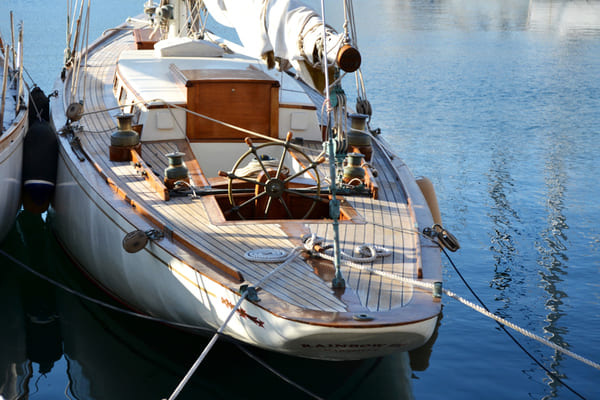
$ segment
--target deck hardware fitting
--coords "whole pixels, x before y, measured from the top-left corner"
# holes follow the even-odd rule
[[[247,292],[246,297],[247,300],[255,302],[259,302],[261,300],[258,296],[256,288],[247,284],[245,284],[240,286],[239,292],[242,296],[243,295]]]
[[[353,315],[353,319],[357,321],[361,321],[364,322],[368,321],[372,321],[374,318],[364,313],[360,313],[362,314],[357,314]]]

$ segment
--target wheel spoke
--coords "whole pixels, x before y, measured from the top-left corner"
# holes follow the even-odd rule
[[[310,165],[312,166],[307,167],[296,173],[295,174],[288,177],[284,180],[284,183],[288,183],[290,181],[303,174],[309,170],[312,169],[316,169],[314,165]]]
[[[268,215],[271,205],[271,204],[273,197],[269,196],[268,201],[267,199],[267,204],[266,204],[263,216],[266,219]]]
[[[261,157],[260,156],[256,151],[257,150],[253,149],[253,153],[255,157],[261,168],[266,176],[269,176],[269,174],[265,166],[262,161]]]
[[[289,209],[285,201],[280,196],[279,200],[280,202],[283,206],[289,217],[293,219],[293,215]]]
[[[257,206],[264,205],[263,218],[267,218],[272,211],[274,199],[278,200],[289,218],[293,219],[294,215],[282,194],[295,195],[310,201],[310,203],[305,202],[308,206],[308,210],[303,217],[298,216],[298,218],[307,218],[316,207],[317,202],[328,202],[321,197],[320,178],[317,166],[324,160],[314,161],[303,152],[291,144],[292,135],[290,131],[284,143],[277,144],[273,143],[263,144],[255,147],[250,139],[246,137],[245,142],[249,145],[250,149],[238,159],[233,168],[231,173],[220,172],[220,176],[226,176],[229,180],[228,195],[232,208],[226,213],[236,213],[241,219],[245,219],[240,211],[241,208],[253,203]],[[257,178],[239,176],[235,174],[238,168],[251,154],[260,166],[259,170],[267,177],[266,181],[262,181]],[[255,186],[255,195],[238,205],[234,196],[235,187],[234,179]],[[268,167],[258,153],[267,151],[264,155],[269,154],[267,149],[272,146],[282,146],[281,156],[277,163],[276,172]],[[316,180],[316,189],[310,192],[311,188],[286,188],[294,179],[306,173],[310,175],[312,179]],[[285,160],[289,153],[296,158],[296,151],[303,160],[298,162],[302,169],[289,177],[281,175],[289,173],[285,167]],[[266,196],[267,201],[256,202]],[[257,194],[259,187],[263,188],[261,192]],[[294,154],[290,153],[294,149]]]
[[[263,186],[263,187],[267,185],[265,184],[267,183],[261,182],[259,180],[243,177],[238,176],[234,174],[230,174],[230,177],[229,177],[231,180],[236,179],[246,182],[256,185]]]
[[[283,149],[282,153],[280,157],[279,163],[276,174],[275,178],[278,179],[279,179],[284,163],[285,157],[288,151],[287,147],[284,146]],[[286,144],[287,146],[287,141]]]
[[[239,205],[235,206],[238,210],[243,207],[263,197],[266,193],[267,192],[263,191],[262,192],[257,195],[256,195],[249,199]]]
[[[303,197],[315,201],[313,202],[321,201],[325,201],[320,196],[316,195],[312,196],[308,194],[303,193],[303,192],[292,189],[286,189],[288,188],[284,189],[284,192]]]

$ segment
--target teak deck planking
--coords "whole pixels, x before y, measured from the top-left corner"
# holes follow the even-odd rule
[[[152,215],[190,243],[223,264],[234,266],[248,283],[253,283],[259,280],[277,265],[268,263],[251,263],[243,258],[244,251],[264,247],[272,247],[290,250],[295,244],[287,234],[289,226],[300,222],[278,221],[250,224],[246,221],[238,223],[214,224],[208,213],[207,198],[172,197],[167,201],[127,162],[111,162],[108,158],[110,132],[116,129],[113,111],[87,114],[80,122],[84,129],[79,136],[85,152],[125,194],[149,211]],[[361,223],[347,222],[340,223],[340,244],[343,251],[351,255],[356,245],[375,243],[393,251],[389,257],[379,259],[366,266],[416,279],[420,267],[419,256],[408,249],[418,248],[419,237],[414,233],[415,222],[408,208],[408,201],[400,187],[391,165],[376,146],[373,157],[373,165],[379,172],[377,182],[379,199],[359,196],[349,196],[344,198],[361,216]],[[330,288],[330,282],[321,279],[310,264],[299,257],[281,274],[274,277],[263,286],[264,290],[298,307],[309,310],[339,312],[353,310],[388,311],[411,302],[414,290],[411,286],[399,284],[389,279],[346,267],[342,269],[347,285],[346,293],[343,298],[355,298],[353,304],[347,304]],[[101,48],[89,55],[86,79],[81,78],[86,90],[86,112],[103,110],[117,105],[112,90],[115,67],[114,61],[120,51],[134,47],[132,34],[118,36],[115,44]],[[143,142],[141,157],[152,171],[162,180],[162,172],[168,163],[163,154],[176,150],[185,151],[195,186],[206,186],[212,176],[200,171],[190,153],[189,144],[184,140],[164,142]],[[305,226],[291,229],[311,232],[325,239],[330,245],[333,241],[332,224],[325,221],[304,221]],[[327,163],[319,166],[322,177],[329,174]],[[225,247],[218,247],[215,237],[223,239],[219,244],[228,243]],[[311,156],[316,155],[321,147],[319,142]]]

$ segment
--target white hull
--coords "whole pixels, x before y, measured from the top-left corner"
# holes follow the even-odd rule
[[[234,308],[236,312],[223,329],[224,334],[249,344],[290,355],[316,359],[347,360],[377,357],[422,346],[432,335],[442,304],[431,293],[434,283],[441,281],[441,258],[438,246],[419,234],[434,223],[427,203],[409,169],[376,137],[368,150],[372,165],[361,164],[362,179],[348,181],[339,205],[340,232],[334,233],[332,213],[335,208],[324,182],[332,173],[328,163],[334,156],[321,157],[323,147],[318,107],[293,77],[270,69],[260,61],[237,54],[226,54],[212,43],[197,40],[194,54],[185,54],[186,43],[157,42],[153,51],[146,50],[143,31],[116,30],[98,40],[89,50],[88,69],[67,71],[64,80],[57,81],[58,96],[51,100],[53,124],[60,129],[57,183],[50,218],[59,240],[86,274],[113,296],[134,309],[177,326],[213,333],[226,323]],[[369,271],[347,264],[335,266],[327,257],[325,245],[303,246],[306,237],[322,239],[328,245],[336,240],[346,256],[368,243],[382,252],[362,261]],[[164,155],[187,154],[185,179],[189,179],[190,194],[166,186],[173,184]],[[126,127],[114,132],[114,107],[119,105],[135,114],[140,141],[128,145]],[[302,253],[273,274],[281,261],[247,258],[248,251],[267,250],[272,254],[302,247]],[[261,166],[256,182],[242,172],[251,155],[264,161],[280,159],[278,168]],[[82,119],[67,120],[65,111],[82,94],[87,93]],[[258,290],[257,298],[245,299],[238,307],[243,285]],[[140,247],[124,240],[131,232],[142,236]],[[83,82],[75,96],[68,94],[73,82]],[[256,148],[247,135],[259,136]],[[302,138],[302,146],[293,144],[291,138]],[[344,286],[335,282],[344,274]]]
[[[17,116],[12,126],[0,136],[0,189],[0,230],[0,241],[4,239],[6,235],[13,225],[20,205],[22,161],[23,149],[23,142],[26,132],[27,127],[26,120],[27,111],[23,110]]]
[[[51,220],[59,239],[77,263],[108,292],[133,308],[167,321],[214,330],[221,326],[240,297],[235,288],[229,288],[210,278],[199,274],[191,265],[202,263],[196,256],[181,249],[167,248],[153,242],[138,253],[130,254],[122,251],[122,237],[136,227],[152,227],[141,219],[134,221],[126,219],[136,215],[131,213],[125,217],[103,201],[96,191],[107,186],[100,178],[93,189],[80,173],[90,168],[89,164],[72,165],[69,158],[65,163],[64,149],[61,149],[55,198]],[[370,334],[365,334],[365,328],[339,328],[303,323],[272,314],[257,304],[245,302],[238,313],[227,325],[224,333],[241,341],[266,349],[301,357],[334,360],[349,360],[384,356],[399,351],[411,350],[425,343],[432,334],[436,326],[437,316],[420,322],[368,330]]]

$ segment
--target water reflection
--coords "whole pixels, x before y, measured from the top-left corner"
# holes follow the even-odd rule
[[[27,359],[25,337],[25,315],[18,287],[18,281],[5,267],[3,262],[0,271],[0,327],[0,381],[0,397],[9,400],[18,399],[28,385],[28,381],[30,377],[30,365]]]
[[[596,35],[600,34],[600,3],[596,1],[582,0],[424,0],[411,1],[384,0],[382,6],[390,22],[398,25],[404,30],[413,32],[446,30],[467,31],[520,31],[524,30],[556,32],[560,34],[585,34]]]
[[[160,324],[136,318],[103,308],[74,296],[36,277],[3,258],[0,281],[0,316],[3,328],[0,332],[0,395],[7,400],[27,399],[35,394],[45,396],[54,392],[79,400],[96,400],[122,398],[161,398],[169,396],[206,345],[209,339],[175,330]],[[401,353],[390,357],[356,362],[326,362],[293,358],[255,349],[247,349],[278,372],[315,394],[328,399],[360,399],[372,397],[372,387],[385,387],[377,396],[381,399],[412,399],[411,362],[420,370],[427,368],[432,342],[418,354]],[[185,399],[275,398],[304,399],[310,397],[264,368],[235,345],[220,340],[178,398]],[[23,212],[17,218],[17,231],[3,248],[9,248],[12,255],[41,273],[94,297],[109,301],[71,265],[40,217]],[[48,389],[38,388],[40,379]]]
[[[567,313],[561,310],[563,299],[567,297],[567,293],[559,288],[568,273],[567,236],[568,225],[564,214],[567,179],[567,170],[564,159],[566,150],[569,146],[564,146],[560,143],[554,143],[546,163],[545,173],[546,195],[546,227],[540,232],[541,240],[537,243],[539,274],[543,288],[547,295],[545,306],[547,311],[545,331],[550,334],[549,340],[562,347],[568,348],[569,344],[565,342],[564,338],[568,333],[568,327],[559,321]],[[562,379],[566,377],[559,370],[561,362],[564,358],[563,354],[555,351],[550,364],[550,370]],[[557,396],[557,392],[561,384],[549,375],[549,383],[552,397]]]
[[[489,232],[490,242],[490,249],[493,253],[494,263],[494,277],[490,283],[491,287],[497,289],[495,300],[502,303],[501,308],[495,312],[504,318],[509,317],[510,302],[513,295],[507,291],[515,279],[520,276],[519,265],[518,239],[520,235],[519,228],[522,222],[517,211],[511,203],[515,188],[511,165],[513,158],[512,153],[506,148],[506,144],[500,137],[492,141],[492,151],[488,175],[488,190],[491,201],[488,215],[492,223],[493,232]]]
[[[447,30],[469,31],[474,30],[490,31],[499,30],[523,30],[526,26],[528,5],[526,1],[516,0],[489,0],[485,1],[473,0],[432,0],[404,1],[388,0],[382,2],[387,14],[393,13],[388,18],[393,19],[404,29],[410,31],[424,31]]]
[[[527,22],[529,29],[536,31],[552,31],[564,35],[576,34],[579,35],[596,35],[600,34],[600,2],[596,1],[582,0],[530,0]]]

